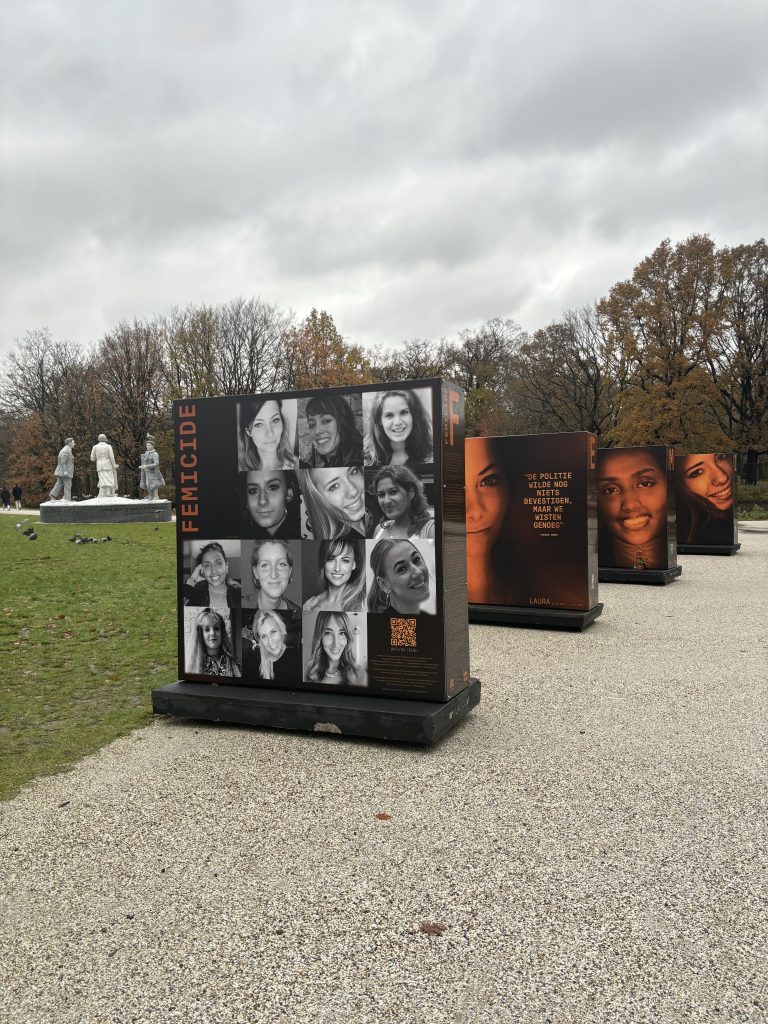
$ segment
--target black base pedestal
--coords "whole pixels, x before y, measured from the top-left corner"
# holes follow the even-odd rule
[[[733,555],[740,549],[741,545],[740,543],[729,545],[707,545],[685,544],[677,544],[677,550],[678,554],[696,554],[719,555]]]
[[[630,583],[661,585],[667,585],[682,574],[682,566],[676,566],[662,570],[654,570],[650,569],[638,570],[627,568],[599,568],[598,573],[599,582]]]
[[[599,603],[587,611],[541,608],[469,604],[469,623],[491,623],[500,625],[575,631],[582,631],[599,617],[603,610],[603,604]]]
[[[152,690],[153,712],[183,718],[304,731],[330,733],[402,742],[434,744],[480,703],[481,681],[472,677],[468,686],[452,699],[445,703],[359,696],[346,694],[287,691],[240,686],[186,682],[182,681]]]

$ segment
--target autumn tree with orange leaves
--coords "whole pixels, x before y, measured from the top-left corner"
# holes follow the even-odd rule
[[[370,382],[371,372],[365,353],[360,346],[346,342],[337,329],[332,316],[326,311],[313,308],[308,317],[297,327],[288,333],[286,344],[287,368],[287,390],[315,389],[366,383]]]

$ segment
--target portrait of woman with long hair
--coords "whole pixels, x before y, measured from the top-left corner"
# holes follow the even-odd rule
[[[300,464],[302,468],[320,468],[342,466],[362,465],[363,455],[363,438],[357,426],[352,408],[344,396],[320,394],[309,399],[304,410],[306,422],[306,435],[300,438],[302,449]]]
[[[296,400],[285,401],[260,397],[241,401],[238,406],[238,449],[239,469],[243,471],[264,469],[289,470],[296,468],[296,461],[293,451],[293,436],[291,424],[295,425]],[[288,411],[292,414],[289,421]]]
[[[366,466],[378,468],[387,465],[415,465],[433,462],[433,439],[431,418],[417,394],[409,389],[381,391],[374,394],[368,413],[367,431],[364,442],[364,460]]]
[[[348,614],[344,612],[332,611],[319,611],[316,616],[310,652],[304,676],[306,682],[318,685],[363,687],[367,685],[366,673],[356,660],[352,644],[352,631]]]
[[[504,527],[510,503],[511,488],[507,470],[502,454],[501,444],[494,438],[470,438],[465,442],[465,482],[468,603],[473,604],[505,605],[511,603],[511,592],[505,576],[510,571],[509,558],[502,553]]]
[[[408,539],[414,537],[434,539],[435,535],[434,507],[429,506],[423,483],[408,466],[389,465],[379,470],[374,476],[372,488],[382,514],[373,534],[373,539]]]
[[[318,610],[360,612],[365,611],[365,545],[362,539],[355,540],[349,537],[320,542],[318,549],[317,577],[322,588],[320,592],[306,600],[303,607],[304,614]]]
[[[733,544],[734,538],[734,505],[736,476],[733,455],[724,453],[708,453],[706,454],[676,455],[675,466],[677,509],[678,542],[686,544],[713,545]]]
[[[365,500],[365,481],[362,466],[310,469],[299,471],[304,504],[309,527],[315,539],[335,539],[347,535],[351,530],[364,535],[367,515]]]
[[[202,608],[192,624],[191,639],[187,647],[187,671],[193,674],[209,675],[236,678],[241,678],[241,669],[232,647],[226,622],[222,614],[211,608]]]
[[[265,682],[275,681],[301,683],[301,652],[288,644],[288,631],[282,615],[275,611],[257,611],[253,617],[251,649],[248,653],[250,666],[256,661],[257,674],[260,681]]]

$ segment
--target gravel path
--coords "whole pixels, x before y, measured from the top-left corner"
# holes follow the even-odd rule
[[[162,721],[109,746],[68,773],[32,784],[0,810],[0,1020],[22,1024],[309,1022],[428,1024],[766,1021],[766,782],[761,737],[766,721],[768,535],[747,534],[737,557],[683,557],[683,577],[669,587],[600,586],[606,612],[584,635],[473,626],[472,669],[484,685],[482,705],[436,749]],[[421,932],[423,922],[446,926],[441,935]]]

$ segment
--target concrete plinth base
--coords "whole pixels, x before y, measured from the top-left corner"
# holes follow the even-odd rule
[[[51,500],[40,504],[40,523],[45,524],[99,524],[145,522],[171,522],[171,502],[162,499],[157,501],[135,500],[120,497],[100,498],[69,502],[65,500]]]
[[[603,604],[599,603],[587,611],[508,606],[483,605],[469,604],[469,623],[480,623],[574,631],[582,631],[602,614]]]
[[[152,690],[153,712],[183,718],[302,731],[328,733],[393,741],[433,744],[449,731],[480,702],[480,680],[472,678],[468,686],[455,697],[444,703],[358,696],[345,694],[304,692],[182,681]]]

